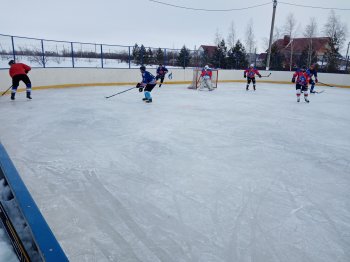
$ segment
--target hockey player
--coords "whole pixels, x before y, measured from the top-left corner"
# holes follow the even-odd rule
[[[310,80],[310,78],[307,72],[306,71],[306,66],[302,66],[301,70],[296,71],[293,75],[292,80],[293,83],[296,83],[296,90],[297,102],[300,102],[301,91],[302,92],[304,93],[304,98],[305,102],[309,103],[308,94],[308,84]]]
[[[26,86],[26,96],[28,99],[32,99],[31,94],[31,82],[28,76],[27,77],[28,72],[32,69],[28,65],[21,63],[15,63],[15,61],[14,60],[10,60],[8,64],[10,65],[9,73],[12,79],[12,83],[11,100],[15,100],[15,97],[20,81],[24,82]]]
[[[207,88],[210,90],[208,91],[213,91],[211,79],[212,79],[212,71],[209,67],[208,65],[204,65],[206,66],[203,68],[200,76],[202,79],[199,90],[204,90],[202,89]]]
[[[144,88],[144,93],[145,97],[142,99],[147,103],[151,103],[152,101],[151,93],[152,89],[156,86],[156,79],[152,74],[147,71],[146,70],[145,66],[141,66],[140,69],[142,76],[142,82],[137,84],[138,89],[139,87],[139,92],[142,92]]]
[[[165,75],[168,73],[168,69],[164,66],[161,64],[159,64],[159,67],[157,69],[156,74],[157,72],[156,80],[160,79],[161,80],[161,84],[160,82],[159,87],[161,87],[164,80]]]
[[[316,68],[314,64],[313,63],[307,71],[306,71],[308,74],[310,78],[310,82],[309,82],[311,86],[310,91],[310,93],[317,93],[314,91],[315,83],[318,83],[317,72]],[[313,77],[314,75],[315,79],[313,79]]]
[[[253,82],[253,86],[254,92],[256,89],[256,85],[255,74],[259,76],[260,79],[261,77],[261,76],[259,72],[254,66],[254,64],[251,64],[249,68],[244,71],[244,78],[247,78],[247,83],[246,88],[247,92],[249,90],[249,86],[251,82]]]

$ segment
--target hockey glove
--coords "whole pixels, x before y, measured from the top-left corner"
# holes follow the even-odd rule
[[[28,74],[29,71],[27,70],[25,70],[25,74]]]
[[[259,76],[258,74],[259,78],[263,77],[259,74]]]
[[[244,74],[244,78],[246,78],[246,74]]]
[[[295,83],[295,77],[292,78],[292,83]]]
[[[137,83],[136,88],[138,88],[142,87],[141,83]]]

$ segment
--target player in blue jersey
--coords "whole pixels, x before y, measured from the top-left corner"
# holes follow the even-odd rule
[[[139,87],[139,92],[142,92],[144,88],[144,93],[145,97],[143,99],[146,103],[150,103],[152,102],[152,98],[151,93],[152,89],[156,86],[156,79],[152,74],[147,71],[146,70],[145,66],[141,66],[140,69],[142,76],[142,82],[137,84],[138,89]]]
[[[159,85],[159,87],[161,87],[164,80],[165,75],[168,73],[168,69],[164,66],[161,64],[159,64],[159,67],[157,69],[156,74],[157,72],[156,80],[160,79],[161,81]]]
[[[313,63],[307,71],[307,75],[308,74],[310,78],[310,83],[311,87],[310,89],[310,93],[317,93],[314,90],[315,84],[318,83],[317,72],[316,68],[314,64]],[[312,78],[314,77],[315,79]]]

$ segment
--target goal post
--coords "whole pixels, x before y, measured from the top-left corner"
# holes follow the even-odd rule
[[[200,87],[201,81],[201,75],[202,69],[200,68],[194,68],[193,71],[193,77],[192,82],[188,88],[191,89],[197,89]],[[212,80],[212,86],[213,88],[217,88],[218,78],[218,70],[216,69],[211,69],[212,73],[212,77],[211,82]]]

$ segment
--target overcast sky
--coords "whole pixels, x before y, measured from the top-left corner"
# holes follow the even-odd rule
[[[226,40],[229,27],[232,20],[235,24],[237,38],[244,42],[246,26],[249,20],[253,20],[255,38],[259,52],[264,51],[265,47],[263,39],[269,37],[272,11],[272,0],[246,0],[242,1],[226,0],[159,0],[164,2],[196,8],[219,9],[239,8],[271,2],[269,5],[241,11],[221,12],[214,12],[194,11],[175,8],[162,5],[146,0],[57,0],[6,0],[1,2],[0,33],[12,35],[49,39],[83,42],[127,45],[142,44],[146,46],[159,47],[180,48],[185,44],[189,49],[205,44],[209,45],[214,43],[215,35],[217,29]],[[298,35],[302,36],[305,24],[309,22],[309,17],[315,17],[320,31],[327,20],[330,11],[317,9],[294,7],[278,3],[275,26],[282,27],[288,14],[292,12],[297,20],[300,28]],[[287,2],[297,4],[343,8],[350,8],[350,0],[283,0]],[[335,11],[337,16],[347,25],[350,32],[350,11]],[[342,51],[345,56],[347,44],[350,40],[350,33]]]

